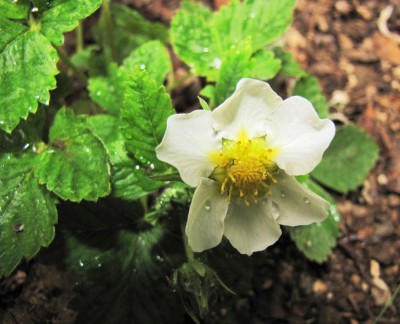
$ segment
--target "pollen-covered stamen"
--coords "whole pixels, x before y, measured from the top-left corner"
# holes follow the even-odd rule
[[[217,165],[211,177],[221,183],[221,194],[227,194],[229,200],[240,198],[244,199],[245,203],[249,205],[251,201],[257,203],[257,198],[266,194],[270,194],[270,185],[277,183],[274,175],[278,168],[276,164],[271,159],[274,153],[271,149],[267,148],[265,137],[259,137],[250,140],[244,132],[239,137],[239,141],[235,141],[224,139],[223,142],[222,151],[211,157]]]

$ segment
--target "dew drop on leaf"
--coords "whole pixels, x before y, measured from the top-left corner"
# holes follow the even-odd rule
[[[13,225],[13,230],[15,233],[19,233],[23,231],[24,229],[24,224],[20,224],[18,223]]]

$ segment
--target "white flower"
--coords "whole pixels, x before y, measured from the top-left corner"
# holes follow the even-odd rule
[[[188,114],[177,114],[168,118],[166,132],[161,144],[156,148],[157,157],[177,168],[182,178],[188,185],[197,187],[190,207],[186,230],[189,243],[194,252],[199,252],[214,247],[220,243],[224,234],[240,253],[251,255],[253,252],[263,250],[277,241],[281,234],[280,225],[294,226],[311,224],[326,218],[328,205],[326,201],[296,181],[294,176],[307,174],[314,169],[321,160],[323,153],[333,138],[335,131],[334,123],[327,119],[319,119],[310,101],[298,96],[291,97],[283,101],[270,87],[267,83],[251,79],[242,79],[238,84],[234,94],[213,111],[197,110]]]

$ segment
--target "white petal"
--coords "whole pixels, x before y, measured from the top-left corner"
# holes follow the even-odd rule
[[[320,119],[309,101],[301,97],[295,96],[286,100],[268,117],[267,126],[267,144],[273,148],[278,149],[278,153],[274,160],[280,168],[285,170],[290,175],[301,175],[309,173],[318,165],[322,158],[324,152],[329,145],[335,134],[335,127],[332,121],[325,119]]]
[[[278,224],[275,220],[269,204],[260,202],[257,204],[251,204],[247,206],[243,203],[232,203],[230,204],[227,217],[225,221],[225,230],[224,235],[228,238],[230,242],[240,253],[250,255],[254,252],[263,250],[277,241],[281,234],[280,226]]]
[[[197,110],[187,114],[177,114],[169,117],[167,121],[167,127],[166,132],[162,141],[156,149],[156,154],[159,159],[172,165],[177,168],[183,181],[192,186],[198,186],[201,177],[207,177],[211,174],[215,167],[211,162],[208,155],[211,151],[219,149],[221,145],[221,141],[216,139],[215,132],[212,127],[213,121],[210,111]]]
[[[220,194],[220,184],[210,179],[202,178],[199,185],[194,194],[190,208],[186,229],[186,234],[188,237],[188,242],[194,252],[201,252],[207,249],[214,247],[220,243],[224,232],[224,220],[227,214],[228,206],[227,197]]]
[[[247,131],[248,135],[251,137],[261,136],[265,135],[265,127],[264,122],[267,116],[272,113],[277,106],[283,101],[271,88],[268,83],[252,79],[245,78],[240,80],[233,95],[212,112],[214,118],[217,123],[219,128],[222,132],[222,137],[234,140],[243,129]]]
[[[328,215],[328,211],[329,203],[325,200],[301,184],[294,178],[282,172],[277,178],[278,182],[277,184],[270,187],[272,194],[271,199],[276,205],[279,210],[279,215],[277,220],[278,224],[291,226],[306,225],[324,220]]]

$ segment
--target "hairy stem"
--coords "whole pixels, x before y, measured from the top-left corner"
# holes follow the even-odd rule
[[[58,54],[60,58],[74,73],[79,80],[86,84],[87,83],[87,79],[85,75],[73,64],[67,55],[65,55],[63,51],[59,48],[54,45],[53,46],[57,51]]]
[[[111,60],[115,62],[116,62],[116,54],[114,38],[113,28],[111,12],[110,8],[110,4],[111,0],[103,0],[102,5],[102,17],[104,20],[109,44],[109,48],[111,56]]]
[[[76,39],[77,37],[76,44],[76,52],[79,52],[83,50],[84,48],[83,30],[83,26],[81,21],[80,21],[76,30]]]

